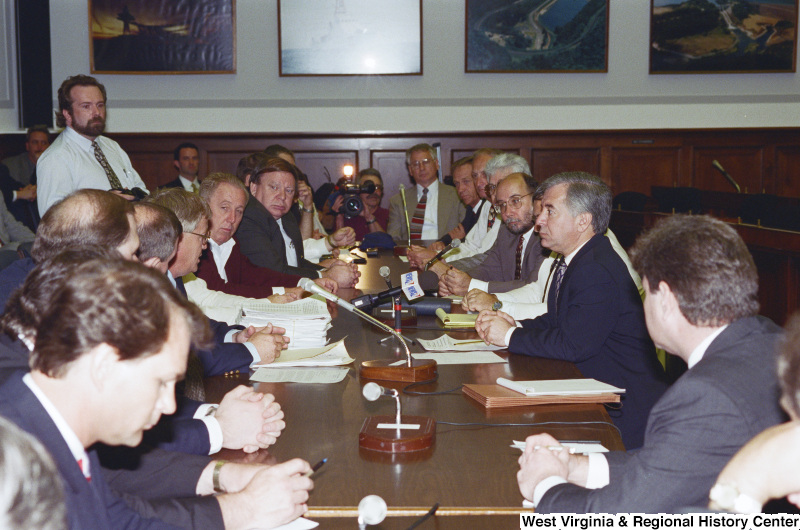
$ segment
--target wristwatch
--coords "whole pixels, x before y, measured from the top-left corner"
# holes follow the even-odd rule
[[[491,309],[494,311],[497,311],[501,309],[503,305],[502,301],[497,300],[494,304],[493,304]]]
[[[711,488],[709,494],[709,498],[719,509],[730,512],[743,514],[760,513],[762,509],[762,504],[748,495],[740,492],[734,484],[718,483]]]

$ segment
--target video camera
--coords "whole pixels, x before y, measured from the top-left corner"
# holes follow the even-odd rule
[[[360,185],[351,183],[347,183],[335,187],[334,191],[340,193],[344,198],[344,202],[338,213],[342,213],[349,219],[358,216],[362,211],[364,207],[363,203],[360,197],[360,193],[370,194],[374,193],[376,189],[375,183],[371,181],[367,181]]]

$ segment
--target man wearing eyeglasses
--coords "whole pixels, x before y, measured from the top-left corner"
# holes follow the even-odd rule
[[[409,173],[417,186],[405,192],[405,210],[403,206],[402,192],[391,197],[387,232],[400,244],[407,243],[410,236],[411,242],[434,241],[442,237],[458,225],[465,214],[465,209],[453,187],[441,184],[438,179],[439,165],[435,149],[428,144],[417,144],[406,151],[406,162]]]
[[[531,176],[520,173],[513,173],[502,180],[496,189],[494,206],[496,214],[501,217],[504,225],[500,229],[496,240],[482,264],[468,272],[451,267],[440,279],[440,293],[445,295],[452,294],[463,296],[470,290],[477,289],[492,293],[503,292],[523,286],[527,282],[536,280],[540,266],[546,257],[534,228],[535,219],[541,208],[541,201],[535,198],[537,183]]]

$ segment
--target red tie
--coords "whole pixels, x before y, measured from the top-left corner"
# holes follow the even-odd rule
[[[522,271],[522,255],[524,240],[524,235],[520,235],[518,245],[516,251],[516,261],[515,276],[515,280],[520,280]]]
[[[411,231],[410,238],[413,240],[419,240],[422,238],[421,234],[424,222],[425,212],[427,200],[428,189],[424,187],[422,196],[416,205],[413,217],[411,221]]]

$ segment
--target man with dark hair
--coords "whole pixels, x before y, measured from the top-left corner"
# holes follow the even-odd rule
[[[113,191],[129,201],[135,199],[132,193],[147,194],[146,186],[132,165],[128,156],[116,142],[102,135],[105,129],[106,113],[106,88],[91,76],[77,75],[64,80],[58,91],[59,110],[56,115],[57,126],[66,128],[42,155],[37,164],[37,198],[39,211],[42,215],[56,202],[78,189],[89,188]]]
[[[46,125],[36,125],[27,129],[25,147],[26,152],[4,159],[0,168],[0,190],[10,213],[32,231],[36,230],[40,218],[36,202],[36,165],[40,156],[50,145],[50,134]]]
[[[690,506],[705,506],[716,476],[733,454],[755,434],[782,421],[775,365],[775,347],[781,331],[774,323],[758,315],[758,274],[745,244],[733,228],[707,216],[670,216],[639,238],[630,253],[635,268],[641,275],[646,294],[644,305],[648,330],[656,345],[688,362],[689,368],[653,407],[648,420],[643,447],[635,452],[615,452],[587,457],[558,452],[559,443],[548,434],[530,436],[520,461],[521,469],[517,477],[523,497],[535,503],[538,512],[673,513]],[[553,220],[560,211],[546,200],[545,208],[552,208]]]
[[[193,143],[189,142],[185,142],[178,145],[173,152],[173,165],[178,171],[178,177],[164,185],[165,188],[182,188],[189,192],[195,193],[199,193],[200,180],[198,176],[199,168],[199,148]]]
[[[466,206],[466,212],[460,224],[436,242],[429,245],[428,249],[438,253],[455,239],[463,240],[476,223],[482,209],[486,203],[482,198],[477,189],[472,174],[472,168],[473,156],[458,159],[451,165],[452,181],[460,200]]]
[[[31,360],[31,373],[7,371],[0,375],[0,413],[37,437],[53,456],[65,485],[69,525],[76,528],[171,527],[155,520],[143,520],[112,493],[100,471],[100,463],[92,447],[97,444],[137,446],[145,431],[157,423],[161,415],[175,412],[175,384],[183,377],[192,336],[200,347],[209,333],[201,312],[170,287],[164,276],[139,264],[116,260],[93,260],[77,268],[57,292],[39,323]],[[186,469],[167,468],[154,478],[153,490],[169,489],[177,497],[211,493],[215,485],[232,493],[217,497],[222,522],[245,521],[251,526],[259,524],[282,524],[305,512],[305,495],[299,495],[300,502],[287,498],[311,488],[310,480],[298,480],[300,474],[310,469],[306,462],[295,460],[277,466],[243,469],[231,463],[229,473],[218,473],[217,483],[212,483],[213,461],[200,470],[194,481],[185,479]],[[254,495],[270,500],[270,507],[244,502]],[[235,487],[230,480],[236,475],[240,482]],[[276,518],[275,509],[287,514]]]
[[[166,207],[149,202],[139,202],[134,205],[137,234],[139,238],[139,248],[136,254],[138,261],[166,275],[170,261],[175,257],[178,240],[182,232],[182,226],[176,215]]]
[[[330,267],[326,269],[305,259],[302,240],[296,219],[288,214],[294,198],[299,171],[295,166],[279,158],[273,158],[262,161],[254,168],[249,179],[250,196],[236,238],[242,252],[254,265],[286,273],[311,278],[329,278],[335,280],[340,288],[354,287],[360,274],[355,265],[336,260]],[[326,238],[329,251],[340,245],[335,234]],[[342,236],[351,236],[349,231]]]
[[[410,239],[418,243],[423,240],[438,240],[457,226],[464,216],[465,207],[459,200],[455,188],[439,183],[439,163],[435,149],[428,144],[416,144],[406,151],[406,163],[409,174],[416,185],[405,194],[405,209],[400,192],[390,199],[389,216],[387,231],[398,243],[405,244],[409,238],[409,228],[406,222],[407,213],[411,233]]]
[[[570,172],[558,174],[546,180],[538,191],[542,193],[542,212],[537,219],[542,246],[560,254],[550,284],[547,313],[534,319],[522,320],[520,329],[509,315],[501,311],[482,311],[475,326],[481,338],[490,343],[508,347],[509,352],[565,360],[574,362],[583,375],[626,389],[621,409],[610,413],[620,430],[626,448],[633,449],[642,446],[644,429],[650,409],[666,388],[661,367],[646,328],[641,297],[624,263],[605,236],[611,212],[611,191],[603,181],[589,173]]]

